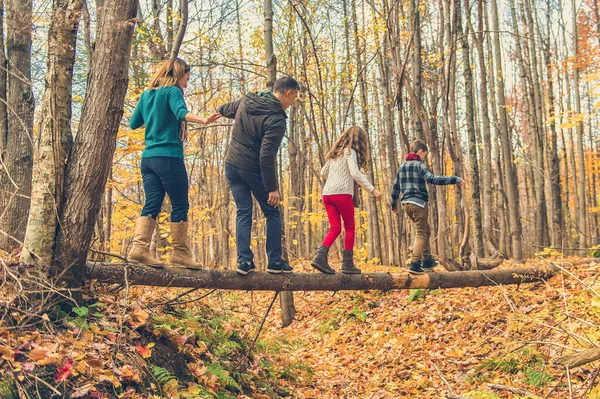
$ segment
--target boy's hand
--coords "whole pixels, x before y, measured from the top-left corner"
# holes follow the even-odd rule
[[[392,213],[397,213],[398,209],[396,208],[394,208],[390,211],[392,211]]]
[[[462,179],[461,180],[458,184],[459,187],[463,188],[465,187],[467,183],[466,180]]]
[[[381,198],[381,192],[376,189],[372,189],[374,190],[371,193],[376,199],[378,202]]]

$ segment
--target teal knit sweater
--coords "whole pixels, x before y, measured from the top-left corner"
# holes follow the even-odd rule
[[[184,158],[183,144],[180,138],[181,121],[184,121],[188,110],[183,99],[182,91],[176,86],[171,86],[146,91],[142,94],[133,114],[130,120],[130,129],[137,129],[146,124],[145,137],[146,146],[142,154],[142,158],[156,157],[160,156],[165,157]]]

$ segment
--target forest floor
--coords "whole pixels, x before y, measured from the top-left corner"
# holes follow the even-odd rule
[[[527,265],[560,264],[567,270],[547,282],[514,286],[413,291],[295,292],[296,319],[290,327],[282,328],[278,301],[268,316],[255,346],[253,340],[274,293],[258,293],[197,290],[179,298],[186,290],[180,289],[91,285],[90,296],[69,313],[55,310],[33,317],[30,312],[10,311],[0,323],[0,397],[5,383],[14,381],[32,397],[115,398],[441,398],[600,398],[600,382],[598,361],[568,372],[550,362],[560,355],[596,346],[600,339],[600,261],[568,266],[578,258],[529,261]],[[24,301],[5,283],[1,299],[15,305]],[[395,271],[399,269],[361,263],[363,271]],[[312,271],[308,261],[296,266],[296,270]],[[500,267],[514,267],[510,261]]]

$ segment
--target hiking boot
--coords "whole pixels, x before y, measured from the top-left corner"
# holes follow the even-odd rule
[[[150,251],[150,244],[153,232],[157,222],[150,216],[141,216],[137,218],[136,222],[132,248],[127,259],[133,263],[142,263],[155,268],[163,268],[164,264],[160,261],[154,258]]]
[[[422,261],[422,269],[423,269],[428,272],[428,271],[432,271],[434,267],[435,267],[440,264],[439,263],[438,261],[434,260],[432,256],[431,255],[427,257],[425,257]]]
[[[182,266],[189,269],[197,270],[202,268],[201,264],[194,261],[191,254],[188,244],[188,222],[179,222],[171,223],[171,229],[173,249],[170,259],[170,264],[175,265]]]
[[[411,262],[410,266],[409,267],[409,273],[412,274],[417,275],[421,275],[425,273],[425,271],[421,266],[421,261],[417,261],[419,262]]]
[[[293,268],[287,264],[287,263],[282,260],[278,262],[269,263],[267,268],[267,272],[272,274],[291,273],[293,272]]]
[[[257,269],[256,268],[255,264],[252,261],[248,262],[242,262],[238,264],[236,271],[238,274],[245,275],[250,274],[248,273],[253,272]]]
[[[328,262],[328,256],[329,248],[321,244],[317,249],[313,258],[312,257],[311,265],[318,270],[323,273],[329,274],[333,274],[336,272],[330,266]]]
[[[344,250],[343,253],[343,261],[341,267],[341,272],[345,274],[360,274],[361,270],[355,266],[353,259],[353,250]]]

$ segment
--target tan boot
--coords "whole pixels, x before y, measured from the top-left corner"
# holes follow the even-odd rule
[[[156,223],[154,219],[150,216],[141,216],[137,218],[136,223],[133,242],[133,246],[129,254],[129,261],[135,263],[143,263],[156,268],[163,268],[164,264],[153,257],[149,250],[151,239]]]
[[[173,249],[169,264],[178,265],[190,269],[202,269],[201,264],[195,262],[192,258],[190,250],[188,246],[188,222],[183,222],[171,223],[171,229]]]

